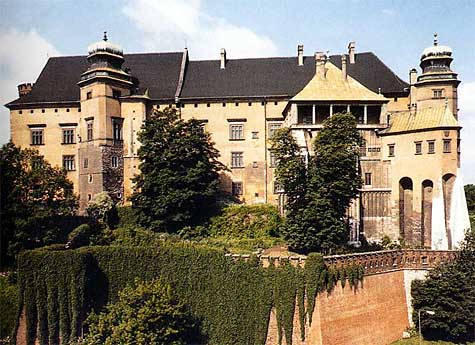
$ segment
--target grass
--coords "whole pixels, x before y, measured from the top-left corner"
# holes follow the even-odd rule
[[[391,345],[420,345],[418,344],[427,345],[455,345],[457,344],[451,342],[437,341],[430,341],[424,340],[423,339],[421,343],[419,343],[419,339],[416,335],[416,337],[412,337],[408,339],[402,339],[392,343]]]

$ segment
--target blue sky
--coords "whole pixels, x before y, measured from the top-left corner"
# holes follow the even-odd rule
[[[160,0],[70,1],[50,0],[36,1],[0,0],[0,100],[3,104],[15,98],[17,83],[35,80],[50,55],[84,55],[89,44],[100,39],[104,30],[108,31],[111,42],[120,43],[126,52],[165,51],[181,51],[186,44],[192,59],[218,58],[220,47],[226,48],[229,57],[284,56],[296,55],[296,44],[304,44],[306,54],[311,55],[316,51],[330,51],[331,55],[345,52],[349,41],[355,40],[357,52],[373,51],[395,72],[406,81],[409,69],[417,67],[422,50],[433,43],[433,32],[438,32],[440,44],[449,45],[454,51],[453,67],[462,82],[460,89],[460,117],[463,127],[463,169],[466,183],[475,181],[475,0],[428,1],[424,0],[400,1],[339,0],[273,1],[242,0],[238,1]],[[8,111],[0,109],[0,144],[9,140]]]

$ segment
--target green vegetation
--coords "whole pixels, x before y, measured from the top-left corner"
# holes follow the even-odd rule
[[[408,339],[402,339],[392,343],[391,345],[441,345],[456,345],[456,343],[440,341],[433,341],[423,340],[420,342],[418,337],[412,337]]]
[[[457,260],[439,266],[430,272],[428,278],[422,281],[413,281],[412,292],[414,312],[413,316],[414,322],[417,322],[417,310],[428,310],[435,311],[434,315],[425,314],[421,321],[422,333],[426,339],[462,342],[475,341],[475,320],[474,316],[475,304],[475,236],[474,232],[468,232]]]
[[[6,345],[9,339],[13,333],[15,324],[17,320],[18,312],[18,287],[15,280],[16,279],[14,274],[9,274],[0,276],[0,343],[1,345],[4,341]]]
[[[140,220],[143,225],[157,231],[174,233],[186,226],[196,226],[207,220],[210,214],[217,207],[219,192],[218,174],[224,167],[217,159],[220,155],[211,140],[209,133],[205,132],[200,121],[193,119],[186,121],[180,119],[177,109],[167,108],[162,111],[155,111],[145,122],[139,137],[142,144],[138,152],[141,161],[140,168],[140,174],[134,179],[136,191],[131,199],[134,207],[140,212]]]
[[[0,267],[10,266],[14,264],[15,257],[20,250],[35,248],[60,241],[75,222],[74,217],[78,204],[77,199],[73,192],[73,185],[68,179],[64,170],[53,167],[40,156],[36,150],[22,149],[9,142],[0,148],[0,180],[1,186],[0,203],[1,221],[0,228],[1,246]]]
[[[235,261],[225,256],[223,251],[192,244],[163,241],[158,245],[156,247],[84,247],[74,250],[57,250],[45,248],[21,253],[19,260],[20,307],[25,308],[28,341],[31,345],[37,335],[42,345],[48,338],[51,343],[57,343],[60,335],[64,341],[76,339],[79,335],[83,318],[90,311],[101,312],[106,305],[118,301],[119,292],[137,280],[148,282],[159,278],[163,283],[171,286],[178,300],[188,306],[193,317],[201,322],[201,331],[208,339],[208,344],[264,344],[268,325],[270,309],[276,307],[280,334],[291,340],[293,315],[297,296],[301,313],[298,317],[302,319],[305,314],[311,315],[315,304],[314,300],[318,291],[331,290],[336,283],[344,280],[356,288],[363,275],[363,269],[358,266],[349,267],[345,270],[327,269],[320,254],[309,255],[305,268],[295,267],[285,262],[277,268],[263,269],[255,257],[246,262],[241,260]],[[306,294],[308,299],[307,309],[303,308],[303,298]],[[301,335],[305,336],[303,329]]]
[[[170,286],[162,283],[158,280],[144,283],[139,283],[134,287],[127,287],[119,292],[118,301],[107,305],[104,312],[99,314],[91,313],[86,321],[87,333],[83,343],[87,345],[106,344],[104,345],[122,344],[126,345],[137,344],[176,345],[202,343],[197,325],[183,304],[177,301]]]
[[[324,121],[322,129],[317,136],[313,146],[315,155],[309,159],[307,168],[302,160],[299,147],[293,138],[289,129],[283,129],[273,137],[272,150],[276,157],[278,164],[276,171],[277,180],[283,187],[288,199],[286,217],[282,227],[282,231],[290,248],[299,252],[307,253],[313,251],[329,253],[344,245],[348,238],[348,230],[346,222],[346,211],[351,201],[357,194],[362,182],[358,166],[359,150],[363,140],[356,127],[356,121],[353,114],[336,114]]]

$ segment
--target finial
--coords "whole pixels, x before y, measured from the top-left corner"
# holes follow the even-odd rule
[[[107,37],[107,31],[104,31],[103,41],[107,42],[108,38]]]
[[[438,34],[436,33],[434,33],[434,46],[437,46],[438,44]]]

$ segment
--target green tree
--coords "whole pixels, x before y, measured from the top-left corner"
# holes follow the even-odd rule
[[[337,113],[323,122],[323,127],[317,136],[313,145],[315,155],[310,158],[306,168],[301,158],[299,148],[288,129],[280,131],[273,140],[272,149],[278,160],[278,166],[276,170],[277,181],[283,184],[288,201],[286,217],[282,230],[291,249],[301,252],[320,251],[329,252],[346,242],[348,231],[345,219],[346,211],[350,204],[352,199],[357,196],[362,183],[359,166],[359,149],[363,140],[356,127],[356,121],[353,115],[348,113],[343,114]]]
[[[140,166],[141,173],[135,178],[136,190],[132,197],[133,206],[140,211],[143,224],[153,229],[168,232],[175,232],[185,226],[191,226],[199,224],[209,216],[210,210],[214,209],[217,204],[219,192],[219,172],[223,169],[223,165],[218,162],[219,153],[211,141],[209,133],[205,132],[201,123],[197,120],[193,119],[186,121],[180,119],[176,109],[167,108],[162,111],[154,111],[146,121],[139,136],[142,145],[138,153],[142,162]]]
[[[156,280],[151,282],[139,283],[134,287],[128,287],[121,291],[117,303],[106,305],[106,310],[99,314],[91,313],[86,323],[88,329],[84,341],[85,345],[140,344],[175,345],[201,343],[197,325],[183,304],[179,302],[173,294],[170,286]]]
[[[467,204],[468,210],[470,214],[475,214],[475,185],[471,184],[468,184],[464,186]]]
[[[424,337],[429,340],[442,340],[463,343],[470,341],[475,341],[475,233],[470,230],[467,234],[458,258],[453,262],[443,264],[431,271],[426,280],[417,280],[412,283],[413,309],[414,307],[413,320],[418,323],[418,310],[434,310],[434,316],[422,312],[421,326]]]
[[[61,228],[61,218],[75,215],[78,204],[77,198],[73,193],[73,185],[67,178],[66,171],[59,168],[53,167],[40,156],[36,150],[17,148],[13,143],[9,143],[0,148],[0,169],[1,197],[0,201],[1,223],[1,255],[2,265],[11,264],[14,257],[21,249],[33,248],[58,241],[63,232]]]

